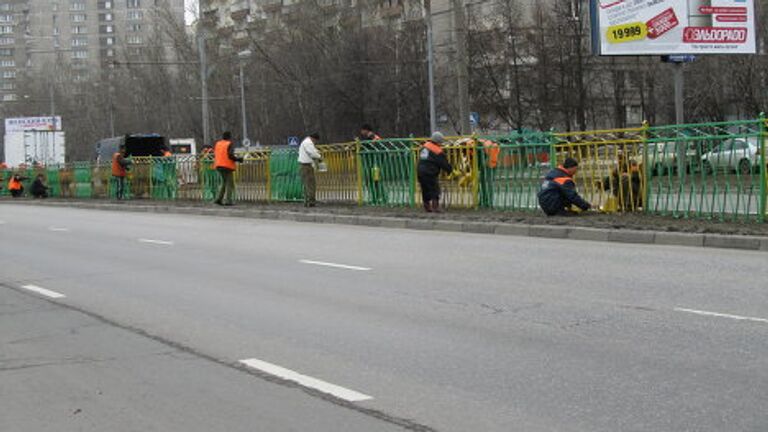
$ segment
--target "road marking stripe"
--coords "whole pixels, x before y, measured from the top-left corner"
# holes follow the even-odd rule
[[[768,323],[768,319],[735,315],[713,312],[691,309],[677,307],[673,309],[678,312],[689,313],[698,315],[716,317],[732,319],[736,320],[764,323]]]
[[[153,244],[160,245],[173,246],[175,242],[169,241],[158,240],[150,239],[145,239],[144,238],[137,240],[141,243]]]
[[[49,227],[49,230],[53,232],[67,232],[71,231],[67,228],[61,227]]]
[[[21,288],[55,299],[61,298],[65,298],[66,296],[60,293],[55,292],[35,285],[25,285]]]
[[[373,399],[372,397],[361,393],[314,378],[299,373],[267,362],[256,359],[246,359],[239,362],[249,367],[283,379],[297,383],[305,387],[311,388],[350,402],[359,402]]]
[[[340,264],[325,262],[316,261],[308,260],[300,260],[299,262],[304,264],[322,266],[336,268],[351,270],[360,271],[368,271],[372,270],[371,268],[355,266]]]

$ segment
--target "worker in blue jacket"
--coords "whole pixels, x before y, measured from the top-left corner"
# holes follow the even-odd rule
[[[591,204],[582,198],[577,192],[573,178],[578,170],[578,162],[572,158],[567,158],[564,163],[557,168],[552,170],[546,175],[540,191],[538,195],[539,204],[544,213],[549,216],[574,214],[570,210],[573,205],[585,211],[592,208]]]

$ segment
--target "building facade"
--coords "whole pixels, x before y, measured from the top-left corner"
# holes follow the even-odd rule
[[[53,74],[57,79],[78,82],[88,81],[94,74],[106,71],[117,61],[124,61],[138,55],[154,40],[156,27],[170,19],[184,28],[184,0],[0,0],[0,101],[11,102],[19,100],[25,96],[18,93],[20,79],[39,77],[44,74]],[[65,66],[68,74],[62,74]]]

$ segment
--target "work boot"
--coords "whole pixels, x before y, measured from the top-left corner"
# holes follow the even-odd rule
[[[431,211],[435,213],[442,213],[439,202],[439,199],[435,199],[430,202],[431,206]]]
[[[423,204],[424,209],[427,213],[431,213],[432,211],[432,202],[430,201],[425,201]]]

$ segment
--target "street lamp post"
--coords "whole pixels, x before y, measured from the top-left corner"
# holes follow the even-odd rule
[[[250,58],[252,53],[249,49],[238,53],[239,63],[240,94],[241,98],[242,129],[243,131],[243,144],[246,148],[250,146],[250,141],[248,137],[247,118],[247,114],[245,92],[245,83],[244,70],[246,61]]]
[[[431,134],[437,130],[435,90],[434,65],[434,52],[433,27],[431,5],[431,0],[423,0],[423,11],[426,27],[426,33],[428,76],[430,131]]]

